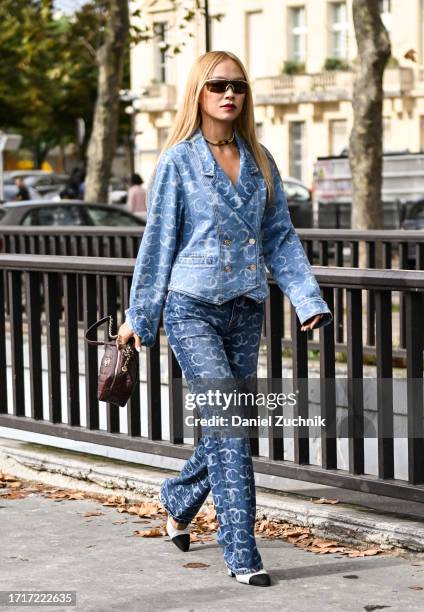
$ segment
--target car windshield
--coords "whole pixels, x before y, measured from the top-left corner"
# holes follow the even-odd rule
[[[87,206],[89,213],[95,225],[114,226],[139,226],[140,222],[131,216],[119,211],[111,210],[104,208],[91,207]]]
[[[414,205],[410,210],[407,218],[415,220],[415,219],[420,220],[424,219],[424,202],[420,202],[420,203]]]
[[[28,212],[24,218],[22,225],[26,226],[43,225],[86,225],[85,219],[79,206],[47,206],[45,207],[38,207],[35,209]]]
[[[308,189],[299,184],[288,181],[284,181],[284,188],[286,195],[287,199],[291,200],[302,201],[309,201],[310,197]]]

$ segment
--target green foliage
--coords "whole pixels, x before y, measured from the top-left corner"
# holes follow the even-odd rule
[[[391,55],[386,65],[386,68],[395,68],[399,67],[399,60],[395,57],[392,55]]]
[[[2,58],[0,65],[0,129],[20,132],[24,138],[23,144],[33,150],[37,165],[42,162],[49,149],[60,143],[65,143],[74,139],[76,117],[82,117],[90,122],[96,87],[96,67],[87,49],[83,46],[78,30],[78,24],[67,17],[54,18],[52,0],[2,0],[0,7],[0,54]]]
[[[23,144],[33,150],[37,165],[41,163],[48,151],[56,145],[75,141],[76,118],[82,117],[86,124],[86,139],[90,134],[97,84],[97,72],[96,51],[101,44],[105,20],[107,16],[106,5],[97,1],[86,4],[73,16],[59,16],[53,12],[52,0],[3,0],[0,4],[0,18],[2,25],[0,35],[0,129],[20,132],[24,138]]]
[[[63,145],[76,140],[76,118],[83,118],[86,125],[86,134],[81,153],[83,157],[92,127],[93,113],[97,91],[97,53],[102,44],[105,27],[108,18],[109,0],[90,0],[72,15],[62,15],[53,9],[53,0],[0,0],[0,130],[15,131],[23,135],[23,145],[33,150],[37,166],[41,163],[50,149],[57,145]],[[143,13],[138,4],[132,12],[129,43],[125,60],[123,90],[130,87],[130,68],[129,54],[130,46],[152,38],[153,32],[142,20]],[[204,12],[203,3],[196,0],[192,9],[186,7],[176,0],[171,0],[176,8],[182,6],[184,10],[182,20],[175,24],[181,38],[175,45],[168,45],[166,49],[170,55],[177,55],[186,44],[185,38],[194,36],[188,29],[198,12]],[[125,142],[130,132],[130,121],[122,103],[120,111],[120,140]],[[217,13],[209,18],[219,21],[223,15]]]
[[[326,59],[324,66],[324,70],[328,71],[343,70],[349,70],[349,64],[345,61],[339,58],[336,58],[330,57]]]
[[[298,74],[306,72],[305,71],[305,64],[306,63],[293,60],[287,60],[289,61],[285,61],[282,69],[282,73],[290,75]]]

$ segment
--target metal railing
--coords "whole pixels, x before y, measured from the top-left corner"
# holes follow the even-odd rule
[[[416,269],[424,269],[424,231],[386,230],[376,231],[299,229],[298,232],[310,261],[313,265],[345,267],[343,266],[358,267],[360,247],[364,245],[366,252],[366,264],[368,268],[375,268],[377,263],[383,268]],[[132,228],[90,227],[33,227],[9,226],[0,228],[0,247],[3,252],[28,254],[136,258],[142,236],[141,230]],[[367,315],[368,319],[366,343],[368,352],[375,353],[375,299],[373,291],[367,293]],[[339,344],[345,342],[346,332],[344,322],[344,314],[345,306],[343,292],[338,289],[335,298],[336,340]],[[400,294],[398,307],[399,311],[400,332],[399,349],[405,348],[405,333],[404,298]],[[380,247],[382,258],[379,263],[376,257]],[[78,310],[82,314],[82,303]]]
[[[406,270],[412,265],[417,269],[424,269],[424,231],[390,230],[370,230],[366,231],[331,229],[297,229],[312,264],[359,267],[359,249],[361,244],[365,244],[367,251],[367,267],[371,268],[375,267],[376,257],[376,250],[380,244],[383,251],[382,268],[398,267]],[[0,231],[0,250],[5,253],[55,255],[121,257],[132,258],[136,257],[143,232],[132,227],[92,227],[70,226],[57,227],[47,226],[30,227],[18,226],[1,226]]]
[[[8,309],[0,312],[0,425],[40,433],[172,457],[188,458],[194,448],[181,437],[183,415],[182,372],[163,335],[159,334],[155,345],[142,352],[146,367],[146,393],[143,400],[141,384],[123,411],[116,406],[99,404],[97,396],[98,351],[83,341],[83,330],[100,317],[110,313],[120,324],[123,310],[127,307],[134,260],[57,256],[1,255],[0,302],[5,302],[8,287]],[[347,341],[344,347],[348,388],[347,423],[348,453],[346,470],[341,468],[337,459],[337,436],[331,427],[320,429],[320,465],[312,464],[308,428],[300,428],[293,435],[293,461],[285,458],[286,439],[276,437],[272,427],[268,428],[268,447],[266,455],[260,454],[258,440],[252,441],[255,469],[260,472],[424,502],[423,385],[412,384],[423,379],[424,333],[422,323],[424,284],[424,272],[411,271],[316,267],[315,271],[325,299],[333,311],[337,292],[343,291],[347,307],[344,314]],[[319,411],[331,423],[335,423],[338,409],[335,391],[337,346],[334,324],[308,334],[300,332],[297,318],[276,284],[270,280],[270,296],[265,305],[264,340],[267,379],[281,379],[283,370],[282,345],[289,346],[293,384],[302,381],[302,391],[294,410],[294,416],[308,416],[309,348],[316,347],[319,355]],[[392,311],[393,295],[403,291],[405,302],[405,348],[407,391],[406,401],[408,474],[406,479],[395,478],[396,468],[393,425],[395,404],[392,387],[377,385],[376,410],[378,441],[376,475],[365,473],[364,404],[364,341],[368,319],[363,316],[363,293],[374,292],[376,321],[375,350],[375,373],[377,380],[393,381],[393,362],[395,339]],[[161,345],[168,355],[168,403],[167,420],[169,435],[165,436],[164,412],[162,404],[160,363]],[[78,320],[78,283],[82,287],[83,321]],[[146,435],[141,436],[142,412],[147,423]],[[100,417],[105,411],[105,428],[100,427]],[[99,308],[99,286],[103,295],[103,306]],[[6,360],[10,341],[10,364]],[[24,359],[24,343],[29,355]],[[43,373],[43,355],[47,369]],[[123,432],[123,415],[127,421]]]

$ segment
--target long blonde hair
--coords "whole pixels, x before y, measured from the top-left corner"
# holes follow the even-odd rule
[[[199,104],[199,96],[205,81],[221,61],[230,59],[237,63],[245,80],[249,81],[247,71],[239,58],[231,52],[225,51],[210,51],[197,58],[189,74],[182,103],[178,110],[170,133],[162,149],[161,153],[175,144],[189,138],[201,123],[201,114]],[[268,196],[268,202],[273,199],[273,183],[271,169],[267,155],[258,140],[255,132],[254,107],[252,93],[249,86],[241,112],[233,123],[234,127],[247,143],[267,186]]]

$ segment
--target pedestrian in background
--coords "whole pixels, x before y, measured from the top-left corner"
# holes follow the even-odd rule
[[[282,181],[273,156],[256,138],[253,99],[247,73],[241,61],[233,53],[212,51],[197,59],[188,79],[186,91],[171,133],[157,164],[149,192],[149,217],[137,257],[125,321],[118,330],[117,345],[123,347],[133,335],[137,349],[155,344],[162,307],[165,332],[191,392],[213,380],[220,388],[234,388],[237,382],[252,381],[256,377],[265,301],[269,295],[266,266],[295,308],[303,332],[330,324],[332,317],[290,218]],[[191,522],[211,491],[219,525],[217,540],[222,547],[228,574],[239,582],[255,586],[269,586],[271,582],[257,547],[255,538],[256,496],[249,436],[227,436],[224,430],[209,432],[202,426],[202,435],[195,450],[177,477],[165,479],[160,491],[160,499],[168,514],[166,529],[171,541],[183,551],[189,550]],[[207,417],[214,411],[213,400],[197,405],[201,417]]]
[[[132,213],[135,214],[146,221],[147,217],[146,196],[146,190],[143,185],[144,181],[139,174],[135,173],[131,175],[131,185],[128,191],[127,200],[127,210]]]
[[[16,202],[17,201],[21,201],[30,200],[30,196],[29,191],[24,182],[23,178],[19,177],[18,176],[15,180],[15,184],[18,189],[18,191],[15,197]]]
[[[82,168],[74,167],[68,180],[64,188],[60,193],[61,199],[83,199],[84,195],[85,177],[85,170]]]

